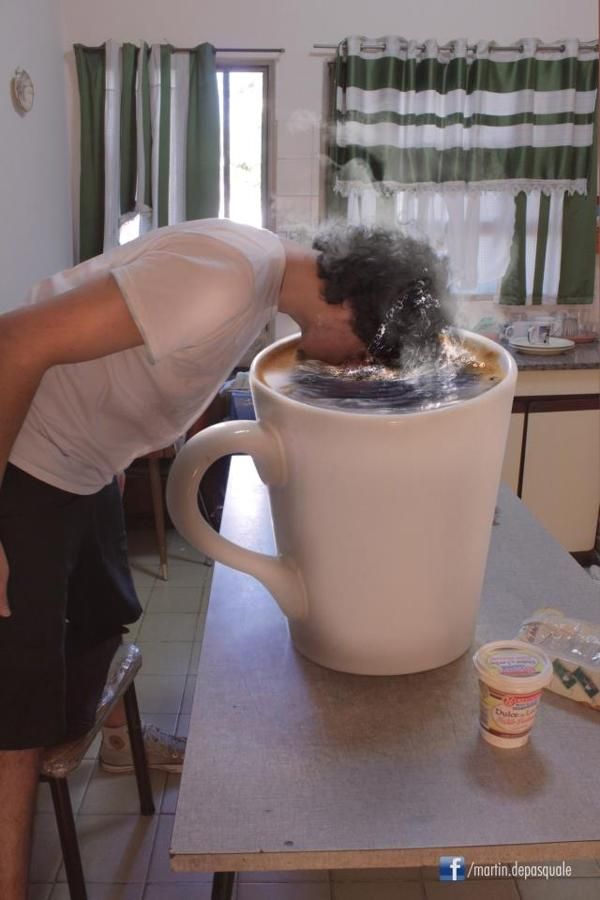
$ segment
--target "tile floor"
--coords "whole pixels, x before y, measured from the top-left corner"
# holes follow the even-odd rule
[[[171,872],[168,853],[179,784],[178,776],[153,773],[152,777],[157,813],[153,818],[140,818],[134,776],[109,776],[97,768],[98,741],[70,781],[89,900],[211,900],[211,874],[188,874]],[[172,532],[169,536],[169,583],[164,583],[156,577],[158,567],[152,531],[138,531],[129,535],[131,563],[144,614],[130,633],[143,650],[144,668],[136,680],[139,703],[144,719],[186,735],[187,731],[212,570],[203,557]],[[553,881],[501,879],[448,884],[439,882],[437,868],[430,867],[399,870],[367,870],[241,873],[234,888],[234,900],[444,900],[447,896],[455,900],[600,900],[600,861],[588,860],[573,864],[573,878]],[[35,827],[29,900],[70,900],[48,787],[42,784],[39,793]]]

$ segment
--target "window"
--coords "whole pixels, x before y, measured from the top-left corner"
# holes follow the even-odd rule
[[[221,130],[220,190],[219,216],[262,228],[268,226],[268,116],[269,66],[247,66],[228,64],[219,64],[217,74]],[[125,220],[119,230],[119,241],[121,245],[138,237],[140,233],[140,220],[138,215]]]
[[[218,84],[220,104],[221,134],[221,198],[219,215],[243,223],[260,227],[267,225],[268,186],[267,181],[267,99],[269,71],[267,67],[222,65],[218,67]]]
[[[119,226],[119,244],[122,245],[127,243],[132,240],[137,239],[140,235],[140,216],[138,214],[128,219]]]

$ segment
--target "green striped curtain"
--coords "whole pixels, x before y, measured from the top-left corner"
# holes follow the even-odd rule
[[[340,210],[340,199],[375,190],[380,198],[413,191],[468,191],[507,192],[515,196],[515,232],[510,264],[502,285],[502,302],[524,303],[533,264],[537,273],[530,291],[538,303],[544,295],[543,274],[547,268],[548,222],[557,223],[555,211],[550,212],[550,200],[561,203],[562,227],[562,267],[556,292],[561,302],[590,302],[592,294],[594,260],[595,154],[594,142],[598,56],[596,49],[572,39],[543,52],[535,39],[523,40],[518,51],[502,51],[494,43],[480,42],[470,50],[465,39],[453,42],[447,49],[430,40],[421,44],[398,37],[370,39],[353,36],[341,43],[335,60],[333,100],[333,139],[330,151],[330,211]],[[533,208],[525,212],[530,195],[537,192],[534,214],[539,214],[539,246],[531,263],[530,234]],[[524,278],[525,256],[530,274]],[[373,52],[364,46],[381,48]]]
[[[161,45],[155,66],[155,87],[159,92],[157,123],[157,168],[158,172],[156,221],[159,227],[173,223],[173,215],[190,220],[217,216],[219,208],[220,123],[215,51],[212,45],[204,42],[187,53],[189,68],[186,131],[180,136],[185,145],[185,171],[181,173],[185,180],[184,201],[182,210],[174,211],[170,191],[174,162],[171,158],[171,140],[170,129],[172,118],[173,90],[172,75],[175,49],[169,45]]]
[[[596,157],[597,135],[595,130],[587,193],[552,195],[520,192],[515,199],[515,225],[509,264],[500,289],[500,302],[507,305],[522,305],[528,297],[532,305],[540,305],[548,295],[558,304],[592,304],[594,299],[595,277],[595,242],[596,220],[597,168],[593,161]],[[560,232],[553,243],[550,239],[549,226],[552,205],[561,205]],[[553,255],[557,256],[554,278],[548,276],[548,268],[553,265]],[[534,205],[533,222],[528,215],[528,209]],[[528,259],[531,272],[528,279]]]
[[[80,105],[80,163],[81,169],[79,207],[79,257],[82,261],[102,252],[104,237],[104,115],[106,70],[105,47],[86,47],[76,44],[74,48],[79,87]]]
[[[120,119],[120,213],[124,214],[133,211],[136,205],[137,173],[137,132],[136,109],[136,73],[138,49],[135,45],[128,43],[123,45],[121,55],[121,96]]]
[[[185,54],[190,60],[183,69],[189,73],[189,84],[181,86],[189,98],[185,115],[178,123],[179,133],[171,135],[173,94],[172,71],[178,50],[167,44],[153,47],[125,44],[120,47],[118,73],[107,71],[107,44],[94,48],[75,45],[81,112],[81,146],[79,259],[84,260],[108,250],[107,234],[117,234],[121,219],[139,213],[144,220],[142,231],[149,227],[159,227],[184,219],[218,216],[220,144],[219,111],[215,51],[210,44],[202,44]],[[106,86],[118,76],[120,80],[118,120],[118,169],[116,179],[109,163],[109,146],[115,135],[106,135],[107,104],[111,101]],[[171,183],[174,176],[171,149],[175,145],[184,156],[185,202],[182,208],[173,209]],[[120,220],[107,229],[108,210]]]
[[[220,124],[215,53],[212,46],[205,43],[190,52],[190,67],[186,168],[186,219],[195,219],[218,216],[220,196]]]

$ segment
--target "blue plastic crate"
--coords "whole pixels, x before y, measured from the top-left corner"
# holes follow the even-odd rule
[[[256,420],[255,412],[250,391],[234,389],[230,393],[230,418],[238,420]]]

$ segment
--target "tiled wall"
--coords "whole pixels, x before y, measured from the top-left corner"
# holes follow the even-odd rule
[[[273,225],[278,235],[310,245],[313,234],[323,216],[323,168],[321,124],[318,117],[307,112],[303,112],[277,122],[275,141],[276,175],[273,202]],[[276,319],[272,336],[277,339],[297,331],[299,327],[288,316],[278,313]]]
[[[309,232],[318,225],[320,215],[321,189],[321,127],[317,116],[307,112],[277,122],[276,131],[276,180],[274,202],[275,229],[283,236],[299,237],[305,229]]]

